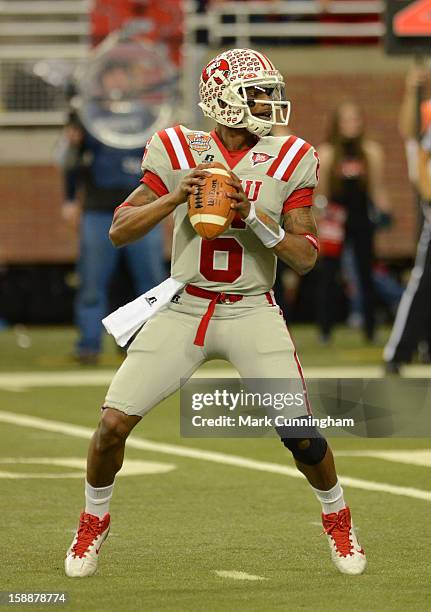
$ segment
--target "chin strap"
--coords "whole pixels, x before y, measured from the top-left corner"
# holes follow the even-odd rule
[[[263,137],[268,135],[271,131],[273,126],[272,125],[266,126],[268,125],[261,125],[257,122],[252,120],[249,119],[251,118],[246,118],[248,119],[245,124],[246,125],[246,129],[252,133],[260,137]]]
[[[279,226],[276,231],[267,226],[257,215],[254,202],[251,202],[249,215],[244,220],[247,226],[254,232],[264,245],[266,248],[272,248],[282,241],[285,236],[285,230]]]

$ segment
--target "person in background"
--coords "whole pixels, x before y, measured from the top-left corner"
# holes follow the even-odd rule
[[[119,149],[107,146],[88,133],[73,111],[64,130],[65,149],[63,156],[65,201],[63,205],[63,217],[75,228],[79,227],[80,239],[78,269],[79,285],[75,307],[75,321],[79,331],[79,337],[75,351],[75,357],[82,364],[96,364],[102,349],[102,318],[107,315],[109,286],[119,260],[120,252],[114,248],[109,239],[109,232],[115,208],[121,204],[140,181],[143,149]],[[137,242],[124,247],[124,255],[132,277],[136,294],[141,294],[158,284],[165,278],[162,229],[160,225]],[[121,71],[114,67],[103,78],[108,79],[110,84],[117,78],[121,78]]]
[[[431,76],[430,71],[421,66],[413,66],[407,76],[405,93],[401,108],[399,122],[400,132],[406,143],[406,150],[410,179],[420,195],[420,207],[422,227],[414,265],[409,280],[398,309],[390,337],[385,347],[383,355],[387,374],[398,375],[403,364],[410,363],[414,354],[420,345],[425,346],[424,354],[428,352],[429,360],[429,344],[431,337],[431,310],[430,306],[431,284],[431,186],[430,169],[431,147],[431,97],[430,93]],[[419,130],[416,129],[417,119],[417,91],[420,86],[427,96],[422,102],[420,108],[420,123]],[[419,143],[417,131],[421,134]]]
[[[373,266],[373,285],[376,298],[378,304],[385,309],[393,321],[404,289],[390,269],[383,261],[376,260]],[[353,253],[348,249],[344,249],[342,261],[342,274],[343,278],[347,284],[347,292],[349,303],[349,314],[347,320],[347,325],[352,328],[360,329],[363,325],[363,312],[362,295],[354,258]],[[379,229],[378,225],[375,230]]]
[[[420,125],[419,132],[424,133],[431,124],[431,72],[429,68],[423,65],[414,64],[408,72],[406,78],[404,95],[400,110],[398,125],[400,133],[408,146],[417,150],[418,146],[417,137],[417,99],[418,89],[421,87],[423,98],[420,104]],[[417,180],[417,152],[416,157],[407,159],[408,162],[414,162],[409,167],[412,171],[409,177],[415,184]]]
[[[318,206],[323,209],[319,225],[321,244],[320,279],[318,297],[317,319],[323,343],[329,341],[336,318],[334,297],[337,289],[337,280],[340,274],[341,258],[344,248],[348,247],[353,255],[361,291],[364,316],[363,325],[366,339],[373,342],[375,329],[374,308],[374,292],[372,274],[374,257],[373,246],[373,213],[375,208],[387,214],[390,207],[383,179],[384,163],[384,154],[380,145],[366,137],[362,112],[354,101],[345,101],[336,108],[331,119],[327,140],[318,149],[320,160],[320,180],[317,201]]]

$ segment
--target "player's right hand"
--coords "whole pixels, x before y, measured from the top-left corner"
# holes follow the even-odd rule
[[[177,206],[187,201],[188,198],[192,193],[196,193],[198,186],[203,186],[208,175],[210,174],[204,171],[215,164],[207,163],[200,164],[182,179],[178,186],[171,192],[171,200],[174,205]]]

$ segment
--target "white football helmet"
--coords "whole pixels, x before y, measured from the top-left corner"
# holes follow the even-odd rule
[[[288,125],[290,113],[290,102],[286,100],[284,91],[285,87],[283,77],[266,56],[259,52],[249,49],[233,49],[222,53],[216,57],[203,69],[200,80],[199,92],[201,101],[199,105],[205,115],[226,126],[238,128],[245,128],[252,133],[261,136],[268,135],[274,125]],[[260,116],[254,116],[249,109],[256,102],[266,104],[270,107],[268,117]],[[259,99],[258,95],[259,89],[271,96],[271,100]],[[255,87],[255,96],[251,99],[247,97],[247,88]]]

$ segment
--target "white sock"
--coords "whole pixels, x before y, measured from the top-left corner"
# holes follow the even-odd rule
[[[109,511],[109,505],[113,493],[114,483],[105,487],[96,488],[92,486],[86,481],[85,486],[85,512],[98,517],[102,519],[105,514]]]
[[[318,499],[321,503],[323,512],[325,514],[336,513],[346,507],[346,504],[343,495],[343,490],[340,485],[338,479],[337,482],[332,488],[327,491],[322,491],[312,487]]]

